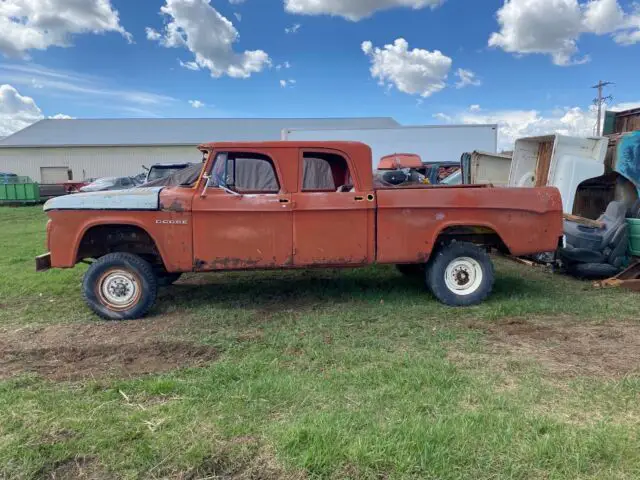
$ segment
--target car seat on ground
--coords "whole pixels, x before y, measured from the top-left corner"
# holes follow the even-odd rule
[[[629,237],[629,230],[626,221],[627,210],[624,204],[620,202],[611,202],[604,213],[598,220],[603,224],[603,228],[590,227],[568,220],[564,221],[564,231],[567,245],[559,251],[559,256],[569,273],[582,278],[604,278],[616,275],[623,269],[627,260],[627,253]]]

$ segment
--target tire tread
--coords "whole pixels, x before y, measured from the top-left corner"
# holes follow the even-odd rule
[[[142,318],[147,314],[156,301],[158,290],[157,278],[152,267],[147,261],[136,255],[128,253],[117,252],[108,254],[93,262],[85,274],[82,285],[83,297],[90,309],[101,318],[107,320],[130,320]],[[103,269],[112,265],[125,266],[129,266],[134,268],[142,281],[141,290],[141,301],[129,310],[121,312],[117,312],[111,311],[101,305],[95,298],[93,281],[93,276],[98,274]]]

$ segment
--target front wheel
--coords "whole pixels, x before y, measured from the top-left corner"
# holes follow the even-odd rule
[[[484,301],[492,291],[495,279],[494,268],[487,252],[474,244],[461,242],[449,244],[441,249],[430,262],[427,271],[426,280],[427,286],[438,300],[446,305],[459,307],[476,305]]]
[[[100,258],[91,265],[85,274],[83,282],[83,291],[85,300],[89,307],[101,318],[109,320],[126,320],[137,319],[146,315],[155,302],[157,295],[157,279],[151,265],[143,259],[135,255],[126,253],[111,253]]]

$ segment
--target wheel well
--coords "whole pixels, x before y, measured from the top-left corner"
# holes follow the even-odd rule
[[[76,263],[86,259],[96,259],[110,253],[114,253],[118,252],[135,254],[143,258],[153,265],[163,267],[163,261],[156,244],[152,237],[143,229],[139,227],[130,225],[102,225],[93,227],[86,231],[80,243],[76,258]]]
[[[436,239],[435,246],[447,245],[454,242],[467,242],[489,248],[493,248],[505,254],[510,254],[509,249],[496,231],[489,227],[479,226],[450,226],[441,231]]]

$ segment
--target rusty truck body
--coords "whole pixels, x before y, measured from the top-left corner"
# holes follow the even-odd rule
[[[53,199],[46,203],[48,253],[36,258],[37,269],[70,268],[83,261],[91,264],[84,277],[83,292],[89,306],[105,319],[130,319],[144,316],[155,302],[158,286],[174,282],[182,273],[259,269],[283,269],[321,267],[358,267],[373,264],[396,264],[402,273],[424,275],[427,286],[440,301],[453,306],[473,305],[484,300],[492,289],[494,273],[488,251],[493,248],[512,255],[526,255],[556,250],[563,231],[561,197],[555,188],[495,188],[475,185],[451,187],[423,185],[395,188],[374,185],[370,147],[364,144],[349,142],[272,142],[264,143],[213,143],[200,146],[205,159],[191,180],[176,186],[154,186],[123,191],[79,194]]]

